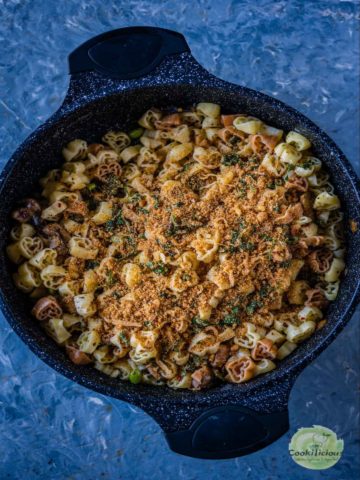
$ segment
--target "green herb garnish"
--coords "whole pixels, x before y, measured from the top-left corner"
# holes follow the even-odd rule
[[[282,268],[288,268],[290,266],[291,262],[290,260],[285,260],[287,261],[283,261],[279,263],[279,266]]]
[[[122,211],[118,211],[120,212],[117,214],[115,218],[115,222],[116,226],[120,226],[125,225],[125,221],[122,216]]]
[[[155,209],[158,209],[160,205],[159,198],[160,197],[156,196],[153,198],[155,199],[154,206]]]
[[[286,235],[285,239],[286,243],[290,244],[291,245],[297,243],[299,239],[300,238],[296,236]]]
[[[243,230],[246,226],[246,224],[243,219],[240,218],[238,222],[238,229],[231,232],[231,237],[229,250],[232,254],[233,253],[240,249],[243,249],[244,242],[239,243],[238,245],[238,241],[241,236],[241,230]]]
[[[200,319],[200,317],[198,316],[196,316],[192,318],[191,322],[194,327],[201,328],[205,328],[205,327],[210,325],[210,323],[208,321]]]
[[[273,207],[273,211],[275,211],[277,213],[281,212],[280,211],[280,207],[278,204]]]
[[[172,250],[173,246],[171,243],[171,242],[162,243],[159,239],[156,239],[157,244],[162,248],[164,249],[167,254],[171,257],[173,257],[175,256],[175,252]]]
[[[239,164],[242,162],[241,158],[238,154],[232,153],[230,154],[226,154],[222,157],[221,162],[223,165],[228,166],[232,166],[238,164]]]
[[[129,202],[130,203],[135,203],[141,199],[142,198],[140,194],[138,193],[136,193],[130,197]]]
[[[236,306],[231,309],[231,313],[227,314],[220,322],[220,324],[224,326],[227,325],[231,325],[238,324],[242,321],[241,320],[238,316],[239,310],[240,312],[240,307],[238,306]]]
[[[170,217],[170,225],[166,232],[167,235],[172,236],[177,234],[181,228],[183,228],[179,222],[178,218],[176,216],[172,215]]]
[[[103,187],[104,192],[108,195],[112,196],[119,195],[121,189],[125,188],[124,187],[119,177],[113,174],[111,174],[107,176],[106,181]]]
[[[98,267],[101,264],[97,261],[93,260],[86,260],[85,264],[85,268],[86,270],[90,269],[94,269]]]
[[[160,292],[159,295],[162,298],[168,299],[172,297],[172,295],[165,291],[164,292]]]
[[[141,372],[137,369],[136,369],[132,371],[129,376],[129,381],[133,384],[137,384],[141,382],[142,376]]]
[[[235,230],[231,232],[231,243],[234,244],[235,244],[235,243],[239,237],[240,235],[240,231],[236,230]]]
[[[129,137],[133,140],[140,138],[143,135],[144,129],[139,127],[129,132]]]
[[[262,298],[266,298],[271,290],[273,288],[268,285],[262,285],[259,291],[259,296]]]
[[[260,238],[266,241],[271,241],[272,243],[273,239],[271,236],[270,236],[266,234],[260,234]]]
[[[255,311],[263,306],[263,303],[259,301],[255,300],[252,300],[246,307],[246,313],[249,315],[251,315],[255,313]]]
[[[145,215],[149,214],[149,210],[146,210],[148,209],[142,207],[138,207],[137,211],[138,210],[140,213],[147,214]]]
[[[126,224],[126,221],[123,219],[122,214],[122,210],[120,209],[114,216],[111,220],[107,221],[105,225],[105,229],[108,231],[112,231],[113,230],[118,226],[122,226]]]
[[[114,285],[116,281],[116,278],[115,280],[114,275],[112,271],[108,271],[107,274],[107,284],[110,286]]]
[[[224,325],[229,325],[229,326],[240,323],[240,319],[237,317],[231,314],[227,314],[220,322],[220,324],[226,326]]]
[[[250,242],[245,242],[245,241],[240,243],[239,248],[240,250],[249,251],[253,251],[256,247],[254,243]]]
[[[92,196],[90,196],[90,197],[86,199],[86,202],[88,207],[90,211],[92,211],[96,210],[99,205],[100,202]]]
[[[129,346],[129,340],[125,333],[121,331],[120,331],[118,335],[120,340],[123,342],[125,346]]]
[[[90,191],[92,191],[96,189],[97,187],[98,186],[94,183],[90,183],[87,185],[87,189]]]
[[[164,276],[168,274],[170,270],[170,267],[162,262],[161,261],[159,262],[148,262],[146,263],[146,267],[150,269],[153,272],[158,275],[164,275]]]

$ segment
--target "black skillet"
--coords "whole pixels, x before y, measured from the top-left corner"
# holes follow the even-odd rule
[[[360,224],[359,184],[351,166],[343,154],[330,138],[307,118],[282,102],[256,91],[226,82],[213,76],[200,66],[192,56],[183,35],[169,30],[149,27],[135,27],[116,30],[98,36],[81,45],[69,57],[71,79],[69,89],[62,106],[46,123],[38,128],[16,151],[5,167],[0,178],[1,259],[0,272],[1,307],[10,325],[35,354],[61,374],[93,390],[131,403],[143,409],[159,423],[172,450],[185,455],[202,458],[231,458],[254,452],[272,443],[288,430],[288,402],[289,394],[297,376],[336,336],[351,317],[359,297],[360,283],[360,230],[353,234],[347,229],[347,271],[337,299],[328,309],[326,326],[280,363],[276,370],[242,385],[224,384],[207,391],[173,391],[168,388],[126,383],[102,374],[91,367],[77,366],[70,362],[63,350],[50,340],[29,313],[31,304],[25,295],[16,290],[11,279],[11,268],[4,252],[10,228],[10,212],[19,198],[32,193],[37,187],[37,180],[49,170],[61,164],[61,146],[76,137],[96,142],[110,128],[129,129],[149,107],[184,106],[202,101],[218,103],[228,113],[245,112],[260,118],[269,124],[287,131],[296,129],[311,140],[316,156],[322,160],[330,172],[343,206],[346,225],[351,218]]]

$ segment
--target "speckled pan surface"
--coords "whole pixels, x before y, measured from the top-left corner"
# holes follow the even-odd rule
[[[167,59],[153,72],[140,80],[122,81],[112,80],[94,72],[78,74],[72,78],[69,92],[61,109],[47,122],[33,133],[15,153],[3,171],[0,181],[1,255],[0,278],[2,308],[10,324],[35,353],[57,371],[91,389],[134,403],[155,417],[165,430],[174,430],[186,428],[204,407],[228,404],[240,404],[262,412],[270,412],[285,409],[289,392],[297,374],[325,348],[349,319],[359,296],[360,282],[360,231],[347,234],[348,248],[348,272],[343,281],[338,299],[328,310],[328,322],[324,329],[317,333],[274,371],[247,384],[241,385],[225,385],[200,393],[173,391],[166,388],[132,385],[107,377],[92,369],[73,365],[53,342],[49,340],[29,315],[29,304],[24,295],[16,291],[11,282],[9,264],[3,256],[4,248],[9,229],[9,212],[19,196],[19,185],[21,185],[21,195],[29,195],[36,186],[37,179],[49,169],[57,166],[61,160],[60,153],[62,145],[73,138],[85,138],[90,141],[98,139],[109,127],[130,128],[143,111],[152,106],[187,105],[200,101],[211,101],[221,104],[224,111],[231,112],[243,111],[259,117],[268,123],[286,130],[296,129],[305,134],[312,141],[316,155],[325,163],[330,172],[346,214],[346,221],[353,219],[360,223],[360,206],[358,181],[348,161],[328,136],[302,115],[279,101],[258,92],[223,81],[207,73],[188,52]]]

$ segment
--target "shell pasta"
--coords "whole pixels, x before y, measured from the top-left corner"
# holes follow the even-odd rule
[[[72,362],[79,365],[91,365],[104,374],[134,383],[167,385],[171,388],[200,390],[221,381],[240,383],[274,370],[278,364],[326,323],[326,306],[335,300],[346,268],[341,203],[319,158],[314,157],[309,138],[296,131],[285,132],[244,113],[223,115],[218,104],[203,102],[188,109],[159,110],[154,107],[143,114],[136,128],[127,132],[111,130],[103,135],[101,143],[90,143],[78,138],[63,146],[63,167],[51,171],[41,180],[38,199],[28,198],[11,214],[15,222],[6,251],[14,266],[14,284],[35,301],[32,313],[53,340],[63,347]]]

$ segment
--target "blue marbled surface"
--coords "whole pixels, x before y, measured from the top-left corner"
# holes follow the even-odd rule
[[[0,0],[0,166],[4,164],[20,142],[61,105],[68,83],[66,59],[68,53],[85,40],[104,31],[128,25],[154,25],[178,30],[185,34],[194,55],[202,65],[221,78],[257,89],[281,99],[303,112],[327,131],[343,150],[359,174],[359,1],[321,1],[232,1],[86,0]],[[275,480],[284,478],[293,480],[320,479],[353,480],[360,474],[359,427],[359,310],[332,345],[298,378],[290,399],[290,432],[274,444],[254,455],[226,461],[202,461],[178,456],[169,451],[159,427],[143,412],[127,404],[96,394],[61,377],[35,357],[14,334],[0,314],[0,479],[88,480],[93,479],[179,480],[254,479]],[[297,428],[318,424],[334,429],[345,442],[344,456],[334,468],[321,472],[304,470],[293,462],[288,453],[288,441]]]

